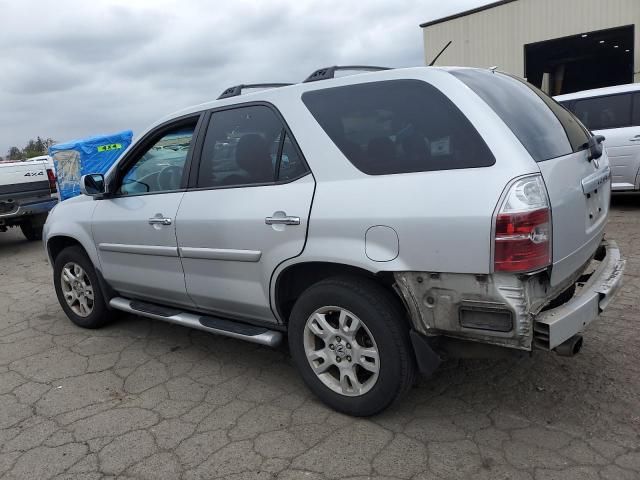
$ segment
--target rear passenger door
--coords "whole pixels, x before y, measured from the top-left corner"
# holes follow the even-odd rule
[[[578,118],[591,130],[606,137],[605,146],[610,160],[612,171],[612,190],[626,190],[638,188],[638,174],[640,167],[640,93],[627,93],[575,100],[572,109]]]
[[[315,182],[294,139],[276,109],[268,104],[251,104],[211,112],[203,144],[200,149],[199,164],[194,167],[189,189],[182,200],[177,216],[177,240],[184,270],[187,292],[200,309],[232,318],[247,319],[275,322],[269,299],[271,275],[278,264],[301,253],[305,243],[308,218],[315,186]]]

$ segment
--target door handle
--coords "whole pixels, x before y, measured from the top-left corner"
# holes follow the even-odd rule
[[[300,225],[300,217],[292,216],[273,217],[271,216],[265,218],[265,224],[270,225]]]
[[[636,142],[640,141],[640,135],[638,135],[630,139],[630,141],[635,142]]]
[[[149,226],[150,225],[161,225],[168,226],[172,224],[172,219],[170,218],[157,217],[153,217],[148,219]]]

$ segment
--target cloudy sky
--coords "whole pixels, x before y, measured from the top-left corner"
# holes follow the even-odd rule
[[[394,66],[423,65],[422,39],[419,23],[492,2],[488,0],[238,0],[228,2],[200,0],[20,0],[0,0],[3,21],[0,30],[0,156],[4,156],[11,145],[23,147],[28,139],[38,135],[64,141],[89,135],[129,129],[138,134],[159,117],[186,106],[214,99],[226,86],[241,83],[301,81],[316,68],[336,64],[368,64]]]

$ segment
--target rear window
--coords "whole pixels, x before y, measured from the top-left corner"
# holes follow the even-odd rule
[[[450,71],[453,75],[463,82],[485,101],[498,115],[512,131],[535,160],[539,162],[573,153],[587,147],[589,133],[571,113],[547,95],[527,82],[505,74],[482,70],[461,69]]]
[[[419,80],[391,80],[311,91],[303,94],[302,100],[325,132],[354,166],[366,174],[379,175],[492,166],[495,162],[493,155],[471,123],[447,97],[433,86]]]
[[[591,130],[598,130],[627,127],[632,125],[632,95],[629,93],[581,99],[571,102],[570,108],[577,117]]]

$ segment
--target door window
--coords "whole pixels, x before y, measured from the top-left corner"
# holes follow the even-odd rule
[[[197,188],[208,188],[270,184],[280,180],[293,180],[306,172],[306,166],[298,154],[281,121],[271,108],[259,105],[237,108],[213,113],[205,137],[197,183]]]
[[[290,181],[298,178],[302,176],[308,171],[305,163],[298,153],[290,135],[283,130],[284,137],[280,159],[277,180],[280,181]]]
[[[634,94],[633,116],[633,126],[640,126],[640,92],[638,92]]]
[[[573,106],[573,110],[577,117],[591,130],[598,130],[627,127],[632,124],[631,117],[632,99],[631,94],[621,94],[577,100]]]
[[[496,162],[493,155],[483,140],[464,114],[441,92],[430,84],[415,80],[392,80],[316,90],[304,93],[301,99],[323,129],[348,160],[357,168],[366,174],[378,175],[491,166]]]
[[[173,191],[181,188],[184,167],[190,150],[195,127],[195,120],[193,125],[179,127],[165,133],[147,149],[129,169],[123,177],[118,194],[123,195],[133,195]]]

